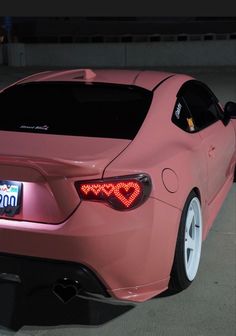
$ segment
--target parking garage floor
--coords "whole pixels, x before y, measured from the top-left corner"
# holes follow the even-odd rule
[[[58,320],[52,321],[53,326],[47,326],[46,321],[50,319],[50,310],[44,302],[42,296],[32,303],[32,307],[28,317],[28,323],[18,331],[14,332],[0,326],[0,336],[8,336],[12,335],[23,336],[61,336],[69,335],[94,336],[121,336],[140,336],[144,335],[153,336],[235,336],[236,332],[236,229],[236,184],[234,184],[203,246],[201,263],[197,278],[188,289],[176,295],[158,297],[138,305],[125,303],[119,304],[97,302],[92,300],[88,301],[80,299],[79,309],[73,311],[73,315],[67,316],[65,312],[58,311]],[[211,87],[223,104],[229,100],[236,101],[236,68],[166,68],[166,70],[171,71],[188,73],[203,81]],[[34,72],[49,70],[45,68],[9,68],[5,66],[0,66],[0,88]]]

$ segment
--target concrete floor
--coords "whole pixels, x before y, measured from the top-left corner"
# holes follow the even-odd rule
[[[141,304],[134,305],[121,304],[97,303],[93,301],[85,302],[81,299],[81,310],[76,312],[69,325],[52,326],[50,327],[43,325],[43,317],[37,327],[37,320],[33,326],[25,326],[15,333],[0,326],[0,336],[14,335],[21,336],[47,336],[63,336],[68,335],[95,336],[121,336],[139,336],[143,335],[154,336],[236,336],[236,330],[236,227],[236,185],[234,184],[203,246],[202,257],[198,276],[188,289],[174,296],[156,298]],[[171,69],[167,70],[188,73],[205,82],[211,87],[223,104],[228,100],[236,100],[236,68],[216,68],[208,69],[193,68]],[[0,65],[0,88],[31,73],[46,69],[32,68],[9,68]],[[47,307],[41,307],[38,312],[39,316],[43,316]],[[39,297],[38,302],[39,308],[41,303]]]

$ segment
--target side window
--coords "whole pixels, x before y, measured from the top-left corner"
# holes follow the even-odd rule
[[[193,122],[192,117],[184,101],[180,96],[179,98],[177,98],[173,113],[172,118],[172,122],[177,126],[183,130],[187,132],[191,132],[195,131],[195,128]]]
[[[192,80],[186,83],[180,91],[179,93],[183,100],[186,104],[192,117],[194,125],[197,131],[207,127],[216,122],[220,119],[219,116],[219,109],[217,105],[217,99],[205,85],[197,81]]]

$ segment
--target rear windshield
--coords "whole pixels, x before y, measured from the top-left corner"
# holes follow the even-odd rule
[[[111,84],[91,84],[64,82],[36,82],[32,83],[19,84],[4,90],[0,95],[1,120],[0,125],[0,130],[53,134],[70,135],[94,137],[130,139],[134,138],[141,126],[147,114],[152,98],[152,92],[135,86]]]

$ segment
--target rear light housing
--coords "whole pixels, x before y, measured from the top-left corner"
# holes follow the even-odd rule
[[[108,205],[117,210],[129,210],[134,209],[138,207],[146,201],[150,194],[152,186],[151,179],[148,174],[141,174],[131,175],[114,177],[96,180],[80,181],[76,182],[75,186],[79,195],[81,199],[87,201],[91,201],[102,202]]]

